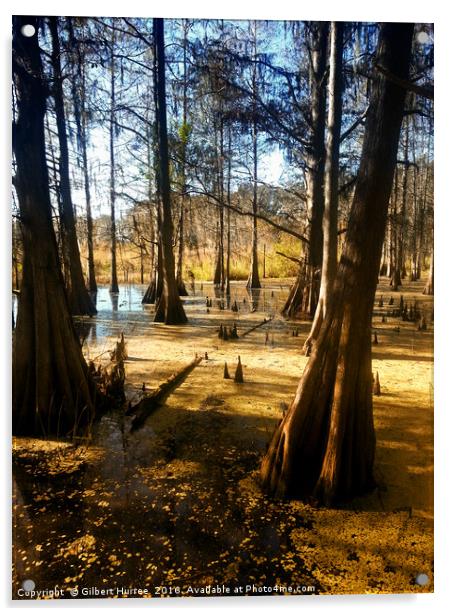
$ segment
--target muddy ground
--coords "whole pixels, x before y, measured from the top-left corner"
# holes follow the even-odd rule
[[[13,443],[14,497],[14,552],[13,597],[17,599],[23,580],[33,580],[37,589],[63,588],[64,597],[96,597],[94,587],[110,596],[125,596],[121,588],[147,590],[146,596],[201,594],[220,584],[222,594],[311,593],[384,593],[429,592],[433,590],[433,345],[432,299],[421,295],[422,283],[405,283],[401,292],[393,293],[383,278],[376,298],[374,324],[379,344],[373,346],[373,370],[379,373],[382,395],[373,399],[377,441],[376,474],[378,489],[372,494],[336,509],[318,509],[304,503],[271,501],[261,494],[257,480],[260,460],[274,428],[291,399],[307,359],[301,351],[310,323],[286,321],[277,315],[287,293],[287,282],[268,281],[259,296],[249,297],[241,283],[233,286],[232,301],[237,300],[239,312],[219,308],[219,300],[207,283],[184,302],[190,323],[176,328],[152,323],[152,308],[140,307],[141,287],[123,287],[113,306],[105,288],[98,294],[98,317],[79,321],[86,357],[106,363],[119,334],[124,331],[129,358],[126,362],[127,398],[134,402],[157,385],[198,355],[206,357],[138,430],[130,432],[131,418],[116,410],[104,416],[94,428],[92,438],[75,445],[62,439],[47,440],[18,438]],[[416,300],[427,321],[427,331],[418,331],[416,324],[388,315],[399,305],[400,293],[409,304]],[[239,340],[219,340],[218,325],[237,323]],[[239,354],[243,364],[244,384],[223,378],[224,362],[233,376]],[[242,338],[244,332],[265,318],[268,322]],[[428,583],[419,586],[415,577],[425,572]],[[213,298],[213,306],[207,312],[205,296]],[[395,305],[387,305],[392,294]]]

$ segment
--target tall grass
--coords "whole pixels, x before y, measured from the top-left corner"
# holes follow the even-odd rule
[[[283,278],[292,277],[297,274],[297,264],[277,254],[279,252],[298,258],[300,254],[300,244],[295,238],[289,238],[282,241],[271,243],[265,240],[265,273],[267,278]],[[196,280],[208,281],[212,280],[215,266],[215,251],[207,248],[199,251],[187,250],[184,257],[184,275],[188,279],[188,272],[192,272]],[[117,257],[118,277],[120,282],[140,283],[140,260],[138,250],[132,243],[121,243],[118,247]],[[110,249],[107,243],[97,243],[95,247],[95,267],[97,282],[102,285],[110,282],[111,261]],[[241,252],[236,250],[232,251],[230,266],[231,280],[246,280],[249,274],[250,262],[249,246]],[[259,260],[259,273],[262,279],[264,271],[264,241],[259,244],[258,256]],[[150,278],[150,256],[144,256],[144,283],[148,282]],[[86,273],[87,271],[87,253],[86,246],[82,244],[81,249],[82,262]]]

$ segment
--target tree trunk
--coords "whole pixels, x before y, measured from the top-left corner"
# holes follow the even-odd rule
[[[424,249],[424,239],[425,217],[426,195],[426,189],[428,177],[428,165],[426,165],[425,176],[425,184],[423,188],[423,193],[421,198],[420,196],[419,211],[419,234],[418,241],[417,264],[416,270],[417,272],[417,279],[420,279],[422,270],[423,257]]]
[[[424,288],[423,293],[425,295],[434,295],[434,254],[433,245],[432,248],[430,262],[429,274],[427,282]]]
[[[187,320],[178,292],[175,274],[175,267],[173,249],[173,225],[172,221],[169,170],[166,106],[165,71],[164,30],[163,19],[155,18],[153,22],[154,26],[154,38],[156,65],[156,98],[157,106],[156,113],[158,140],[159,183],[162,206],[161,237],[162,251],[163,290],[156,307],[155,321],[170,324],[184,324]]]
[[[110,293],[119,293],[117,273],[117,249],[116,226],[116,218],[115,205],[116,199],[115,176],[115,108],[116,102],[115,79],[115,57],[114,53],[115,39],[115,32],[112,30],[110,65],[111,72],[110,91],[111,98],[110,103],[110,194],[110,237],[111,259],[111,274]]]
[[[400,222],[398,219],[399,218],[398,207],[399,183],[399,178],[397,165],[395,170],[394,193],[394,197],[393,218],[391,227],[392,231],[392,240],[394,259],[393,267],[390,285],[394,291],[398,291],[398,287],[402,285],[400,259],[400,235],[398,230]]]
[[[58,166],[56,160],[55,149],[53,145],[53,138],[52,131],[50,130],[48,114],[46,114],[44,123],[45,125],[45,140],[47,148],[47,156],[50,156],[50,160],[52,173],[52,177],[50,183],[53,184],[58,210],[57,225],[57,243],[61,260],[61,267],[64,280],[66,281],[70,280],[70,268],[68,258],[68,251],[64,249],[64,243],[62,223],[64,216],[61,195],[60,182],[58,170]],[[66,289],[68,286],[66,282]]]
[[[179,241],[178,254],[177,271],[176,280],[177,284],[178,292],[180,296],[187,296],[188,294],[183,278],[183,265],[184,243],[184,229],[185,207],[185,197],[183,194],[181,201],[181,207],[179,223]]]
[[[386,78],[387,73],[406,80],[408,76],[413,24],[383,23],[381,27],[376,61],[386,72],[374,73],[360,165],[347,231],[346,242],[336,277],[330,311],[322,325],[318,339],[300,382],[295,398],[275,433],[262,463],[261,474],[263,487],[269,494],[280,497],[295,496],[305,498],[313,497],[320,503],[328,505],[366,492],[374,487],[373,468],[375,445],[372,406],[371,339],[371,321],[380,260],[404,106],[405,90]]]
[[[224,205],[223,201],[224,197],[224,137],[223,112],[220,98],[220,107],[219,146],[216,140],[217,158],[217,192],[220,205],[218,209],[217,240],[217,246],[215,268],[213,281],[214,285],[220,286],[224,291],[225,278],[224,263]]]
[[[61,208],[62,246],[65,253],[65,261],[69,268],[67,280],[68,296],[69,303],[72,314],[93,316],[97,312],[85,284],[81,263],[79,247],[77,239],[74,212],[71,194],[69,167],[69,158],[64,105],[63,88],[61,68],[61,54],[58,29],[58,17],[50,17],[48,22],[52,41],[52,64],[54,81],[53,88],[57,129],[60,150],[59,165]]]
[[[325,77],[328,37],[328,22],[312,22],[311,27],[310,53],[312,60],[310,64],[311,135],[310,144],[306,158],[306,191],[308,215],[310,220],[309,243],[305,264],[301,267],[306,271],[300,271],[281,313],[288,317],[294,317],[298,315],[307,315],[314,317],[319,294],[323,239],[322,234],[322,221],[324,205],[324,193],[323,189],[325,162],[325,146],[324,139],[325,133],[326,99]]]
[[[330,33],[330,59],[328,93],[329,100],[328,119],[328,130],[325,167],[325,204],[323,216],[323,256],[320,291],[315,314],[310,333],[304,347],[309,350],[317,338],[323,321],[329,311],[333,285],[337,270],[337,257],[338,243],[337,239],[338,223],[338,189],[340,140],[342,113],[342,67],[343,45],[343,24],[339,22],[332,22]]]
[[[20,261],[19,247],[21,243],[19,226],[16,220],[13,218],[12,225],[12,256],[14,277],[12,283],[13,281],[13,291],[18,291],[20,287],[19,266]]]
[[[425,257],[424,234],[425,236],[425,224],[427,205],[427,198],[429,182],[430,170],[428,162],[428,157],[430,153],[431,140],[432,136],[431,132],[429,132],[427,143],[427,159],[425,163],[425,169],[423,191],[420,207],[419,218],[419,241],[418,260],[417,271],[418,279],[421,278],[422,269]]]
[[[409,156],[409,131],[408,118],[406,121],[406,126],[404,148],[404,164],[402,178],[402,199],[400,215],[399,240],[399,268],[401,279],[406,278],[406,250],[407,210],[408,186]]]
[[[224,230],[224,216],[223,207],[220,205],[218,213],[218,219],[216,227],[216,232],[217,240],[215,260],[215,267],[213,279],[213,284],[218,287],[222,287],[222,282],[224,278],[224,244],[223,240]]]
[[[68,17],[67,20],[69,36],[69,41],[72,48],[77,50],[77,72],[72,81],[72,90],[75,120],[76,122],[78,146],[81,151],[86,207],[87,229],[88,263],[88,288],[91,293],[97,293],[97,285],[95,273],[94,254],[93,225],[91,202],[90,182],[87,151],[87,136],[88,130],[87,126],[86,99],[85,69],[84,67],[85,57],[74,35],[72,20],[74,18]]]
[[[413,161],[414,165],[413,174],[413,225],[411,239],[411,272],[410,277],[411,281],[415,281],[419,278],[417,269],[418,265],[418,247],[419,225],[419,203],[417,187],[418,174],[416,162],[416,156],[414,139],[413,135]]]
[[[163,278],[162,255],[162,246],[160,236],[160,232],[157,244],[157,256],[154,261],[154,265],[152,273],[151,281],[142,299],[142,304],[157,304],[162,294],[163,288]],[[159,227],[161,225],[160,221],[161,219],[159,213],[157,217]]]
[[[88,260],[88,284],[89,290],[93,293],[97,293],[97,284],[95,272],[94,252],[93,225],[90,184],[88,165],[86,141],[86,134],[87,130],[86,125],[86,113],[83,113],[83,118],[82,123],[83,129],[82,148],[84,179],[84,184],[86,205],[87,227]]]
[[[181,189],[182,193],[181,200],[181,206],[179,224],[179,243],[177,267],[176,281],[177,281],[178,292],[180,296],[187,296],[188,294],[183,278],[184,239],[184,232],[185,210],[187,188],[186,179],[186,157],[188,134],[188,123],[187,78],[187,32],[188,26],[186,20],[184,20],[183,60],[183,115],[182,124],[183,128],[182,133],[181,171]]]
[[[13,127],[13,145],[17,168],[15,182],[18,197],[23,238],[24,263],[17,322],[13,345],[13,433],[42,435],[76,433],[93,419],[95,411],[96,392],[90,377],[72,321],[60,266],[52,216],[44,134],[44,118],[46,110],[46,86],[43,75],[38,40],[38,17],[13,17],[13,74],[16,94],[18,118]],[[37,29],[33,37],[24,37],[21,33],[22,26],[30,23]]]
[[[250,271],[246,286],[250,289],[255,288],[260,289],[261,285],[259,277],[258,262],[258,237],[257,222],[258,204],[257,185],[258,147],[257,140],[258,138],[256,110],[254,107],[252,139],[253,145],[253,197],[252,206],[253,216],[252,237],[251,258]]]
[[[257,188],[258,174],[258,142],[257,107],[256,103],[258,92],[257,67],[257,62],[254,62],[253,68],[252,79],[253,106],[252,131],[253,169],[253,199],[252,204],[253,216],[252,237],[251,256],[250,271],[246,286],[250,289],[255,288],[260,289],[261,285],[259,277],[258,256],[258,233],[257,224],[258,202]],[[253,56],[255,60],[257,56],[257,22],[254,20],[253,47]]]
[[[157,141],[156,128],[148,130],[147,158],[149,179],[148,184],[149,216],[150,238],[150,283],[142,299],[142,304],[154,304],[160,295],[163,286],[162,281],[161,261],[160,222],[160,213],[157,160],[155,155],[152,160],[152,150],[156,151],[157,145]],[[153,205],[153,180],[155,183],[155,211],[156,215],[154,218]],[[155,229],[155,218],[157,225],[157,229]],[[157,245],[157,252],[155,249]]]
[[[159,175],[159,158],[157,153],[158,147],[158,129],[156,116],[158,107],[157,92],[155,87],[157,70],[155,53],[154,55],[153,68],[153,78],[154,86],[153,90],[155,121],[152,128],[149,132],[148,139],[148,159],[149,177],[148,192],[150,203],[152,200],[152,189],[151,170],[153,167],[156,199],[156,228],[154,231],[152,212],[150,209],[151,236],[151,240],[156,240],[154,247],[154,253],[152,261],[151,280],[142,300],[142,304],[157,304],[163,290],[162,244],[161,235],[162,222],[161,213],[161,195]],[[157,250],[155,254],[155,246],[157,246]]]
[[[149,201],[149,217],[150,239],[150,268],[151,276],[153,275],[155,264],[155,248],[156,244],[155,239],[155,230],[153,208],[153,204]]]
[[[390,278],[392,276],[394,259],[393,232],[394,202],[393,192],[391,196],[388,208],[388,217],[386,229],[386,246],[387,250],[385,268],[379,274]]]
[[[231,175],[232,153],[231,143],[232,139],[232,130],[230,125],[228,128],[228,159],[227,192],[226,196],[228,205],[227,212],[227,243],[226,266],[226,294],[227,298],[230,298],[231,291],[230,286],[230,271],[231,249],[231,221],[230,217],[231,211],[230,209],[231,205]]]
[[[398,228],[396,246],[396,262],[391,285],[395,291],[402,285],[402,278],[406,277],[405,258],[406,210],[407,201],[408,179],[408,166],[409,168],[408,149],[409,137],[407,125],[404,142],[404,155],[402,179],[402,189],[401,206],[398,219]]]

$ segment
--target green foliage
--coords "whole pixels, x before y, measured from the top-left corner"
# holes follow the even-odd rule
[[[183,145],[186,145],[190,136],[192,129],[192,125],[186,122],[181,124],[179,128],[178,133],[180,140]]]

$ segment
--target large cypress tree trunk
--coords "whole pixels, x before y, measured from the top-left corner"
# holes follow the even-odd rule
[[[163,285],[163,290],[156,307],[155,321],[171,324],[185,323],[187,320],[178,291],[175,273],[175,266],[173,250],[173,228],[171,206],[168,151],[166,105],[165,72],[164,31],[163,19],[155,18],[153,22],[154,26],[154,38],[156,65],[156,81],[157,107],[156,112],[158,140],[159,183],[161,194],[162,211],[161,230]]]
[[[328,39],[328,22],[312,22],[309,45],[311,58],[310,67],[311,133],[310,147],[307,152],[306,161],[307,170],[306,175],[307,186],[306,191],[308,216],[310,220],[309,245],[298,275],[281,313],[288,317],[294,317],[300,314],[305,314],[313,317],[316,309],[319,293],[323,246],[322,223],[324,204],[324,191],[325,147],[324,138],[325,134],[326,96],[325,77]]]
[[[52,217],[44,133],[47,85],[44,81],[38,41],[38,17],[13,17],[13,72],[18,116],[13,128],[13,145],[17,168],[15,182],[19,203],[24,255],[23,274],[17,321],[13,345],[13,429],[15,433],[41,435],[75,433],[83,425],[92,420],[95,410],[95,388],[91,381],[73,325],[61,271]],[[29,38],[21,35],[21,27],[29,23],[36,27],[36,34]]]
[[[315,497],[319,503],[328,504],[363,493],[374,487],[373,468],[375,444],[372,404],[371,340],[371,320],[383,240],[403,114],[405,91],[386,77],[388,73],[404,80],[408,79],[413,24],[384,23],[381,28],[376,61],[385,73],[374,70],[371,95],[360,165],[347,231],[346,242],[336,277],[330,311],[322,325],[317,343],[305,369],[294,400],[275,433],[262,463],[261,474],[264,490],[275,496]]]
[[[61,63],[61,54],[58,29],[58,17],[49,17],[49,25],[52,41],[52,63],[54,80],[53,90],[60,155],[59,160],[60,191],[61,199],[61,210],[62,244],[69,270],[67,280],[68,298],[72,314],[93,316],[97,312],[85,285],[81,263],[79,247],[77,239],[73,204],[71,194],[69,167],[69,158],[64,105]]]
[[[337,270],[337,257],[338,243],[337,239],[338,215],[338,201],[339,157],[342,110],[342,67],[343,45],[343,22],[332,22],[330,32],[330,58],[328,92],[329,102],[325,173],[325,200],[323,218],[323,256],[320,291],[315,314],[310,333],[305,343],[305,348],[310,350],[312,344],[317,339],[321,325],[329,310],[333,285]]]

